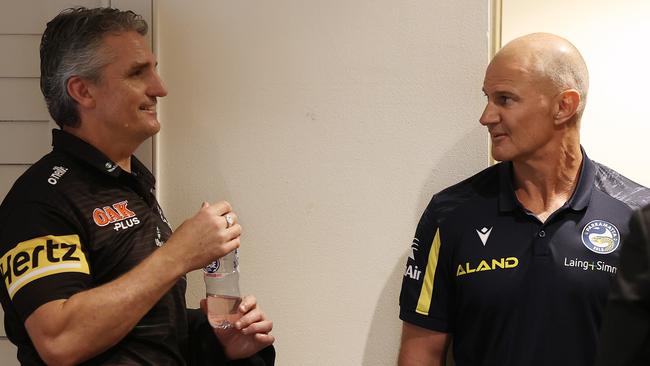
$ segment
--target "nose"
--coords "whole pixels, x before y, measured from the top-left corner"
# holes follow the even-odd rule
[[[488,101],[484,110],[481,116],[480,117],[479,122],[484,126],[489,126],[490,124],[494,124],[499,122],[500,120],[499,114],[497,109],[493,104]]]
[[[154,97],[162,97],[167,96],[168,92],[158,72],[154,72],[152,79],[149,86],[148,91],[149,96]]]

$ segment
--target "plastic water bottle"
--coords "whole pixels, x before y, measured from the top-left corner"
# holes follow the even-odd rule
[[[233,324],[239,319],[240,315],[238,311],[238,307],[242,301],[239,288],[239,278],[238,249],[235,250],[213,262],[203,269],[206,288],[206,298],[208,310],[208,320],[213,328],[227,329],[233,327]]]

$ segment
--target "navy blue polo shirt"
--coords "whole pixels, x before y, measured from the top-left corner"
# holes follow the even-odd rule
[[[504,162],[488,168],[466,180],[444,190],[433,197],[419,222],[406,266],[400,298],[400,318],[407,323],[452,335],[454,359],[457,365],[592,365],[595,357],[598,332],[610,282],[618,270],[621,237],[627,234],[629,220],[633,210],[650,202],[650,190],[591,160],[583,153],[583,162],[577,187],[569,201],[543,222],[522,207],[514,195],[512,163]]]

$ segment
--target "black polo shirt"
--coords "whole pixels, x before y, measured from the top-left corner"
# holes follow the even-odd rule
[[[171,229],[154,195],[154,177],[136,158],[132,158],[132,174],[124,171],[92,146],[66,132],[55,130],[53,134],[53,151],[37,162],[18,179],[0,207],[0,266],[4,286],[0,286],[0,298],[5,314],[6,335],[18,346],[18,358],[23,365],[38,365],[42,363],[23,325],[26,318],[41,305],[53,300],[68,298],[74,294],[109,282],[130,270],[164,243],[171,234]],[[89,364],[125,364],[183,365],[187,350],[188,327],[185,300],[186,278],[181,278],[139,322],[131,332],[113,348],[89,362]]]
[[[504,162],[488,168],[468,179],[433,196],[418,225],[406,266],[400,298],[400,317],[403,321],[432,330],[449,333],[453,336],[453,353],[457,365],[573,365],[592,365],[595,357],[598,331],[610,281],[617,272],[621,239],[628,231],[628,221],[634,209],[650,202],[650,190],[635,183],[606,167],[592,161],[583,153],[583,163],[577,187],[570,200],[543,223],[521,206],[514,194],[511,162]]]

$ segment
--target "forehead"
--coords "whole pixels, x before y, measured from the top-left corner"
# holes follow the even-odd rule
[[[498,55],[490,63],[486,71],[484,81],[484,90],[502,87],[524,88],[533,86],[540,81],[540,76],[533,66],[532,62],[519,57],[507,55],[502,56]]]
[[[145,37],[134,31],[129,31],[125,32],[108,34],[103,37],[100,49],[104,57],[107,57],[111,63],[123,64],[138,63],[155,62],[155,57],[147,44]]]

